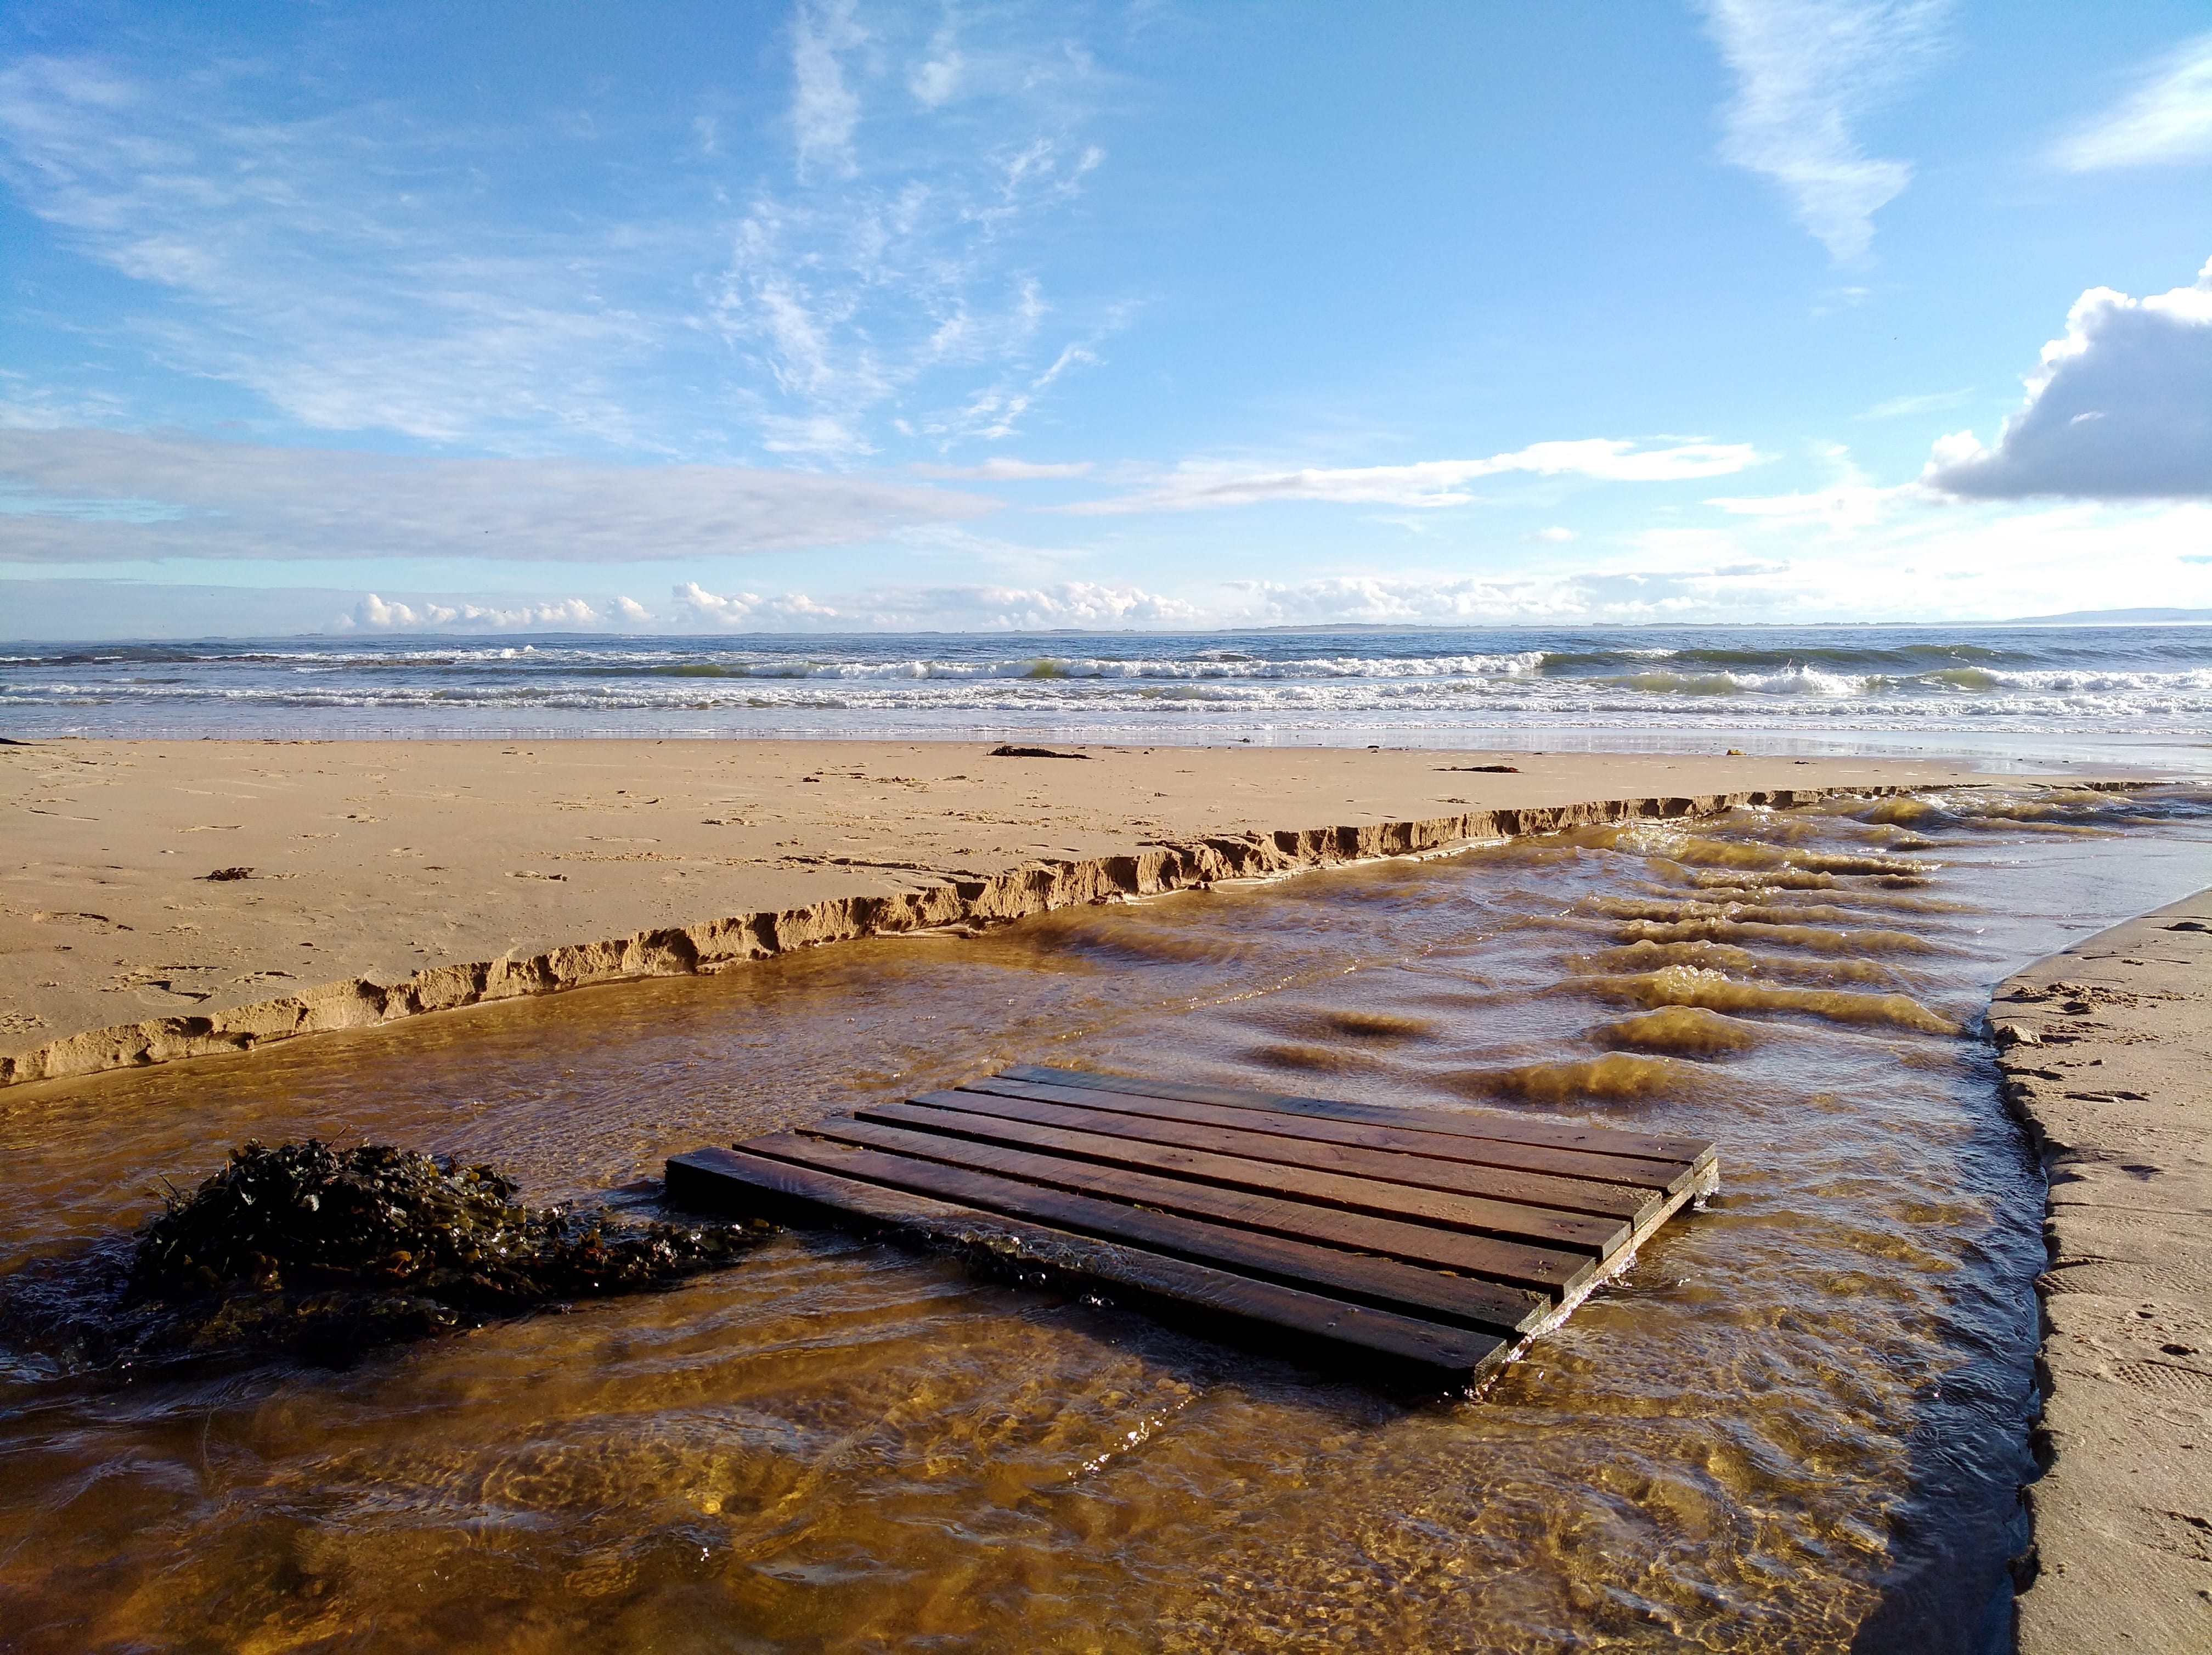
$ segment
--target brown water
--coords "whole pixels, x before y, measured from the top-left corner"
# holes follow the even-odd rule
[[[500,1161],[551,1200],[653,1178],[665,1155],[1020,1061],[1087,1064],[1362,1098],[1475,1101],[1717,1139],[1723,1190],[1475,1399],[1396,1396],[1066,1296],[975,1280],[946,1261],[830,1234],[789,1232],[738,1268],[667,1293],[590,1305],[380,1355],[343,1373],[268,1362],[118,1383],[20,1347],[0,1354],[0,1643],[41,1651],[1187,1651],[1642,1648],[1977,1650],[2003,1636],[2002,1560],[2018,1546],[2042,1190],[1970,1026],[1992,981],[2077,934],[2212,882],[2212,796],[2170,790],[2146,796],[1989,794],[1589,832],[1042,918],[985,934],[850,944],[711,979],[630,984],[155,1070],[0,1093],[0,1296],[23,1320],[97,1279],[158,1175],[195,1180],[246,1135],[369,1136]]]

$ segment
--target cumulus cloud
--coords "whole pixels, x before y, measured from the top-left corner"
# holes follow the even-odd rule
[[[1153,486],[1124,496],[1072,505],[1063,509],[1085,514],[1189,510],[1285,501],[1352,502],[1430,508],[1466,504],[1476,498],[1462,486],[1476,478],[1516,472],[1543,476],[1577,475],[1608,481],[1671,481],[1716,476],[1742,470],[1764,458],[1748,445],[1698,441],[1648,449],[1626,441],[1590,439],[1535,443],[1523,449],[1480,459],[1425,461],[1408,465],[1260,472],[1188,463]]]
[[[852,544],[917,526],[983,515],[998,502],[923,485],[734,466],[632,466],[557,460],[441,459],[217,442],[194,437],[66,430],[0,430],[0,560],[71,563],[167,557],[278,558],[471,557],[550,562],[620,563]]]
[[[1840,262],[1863,255],[1873,235],[1872,214],[1905,190],[1914,173],[1908,162],[1870,158],[1863,153],[1852,130],[1854,122],[1884,100],[1930,57],[1946,0],[1705,0],[1709,29],[1739,82],[1738,93],[1726,112],[1723,159],[1773,179],[1785,193],[1798,220]]]
[[[764,596],[750,593],[716,594],[689,581],[675,589],[676,603],[692,618],[732,630],[932,630],[1019,631],[1189,626],[1204,619],[1203,611],[1188,602],[1131,587],[1068,581],[1036,588],[984,584],[886,588],[843,595],[824,604],[800,593]]]
[[[445,604],[431,601],[387,603],[374,593],[364,595],[353,609],[337,618],[340,630],[424,630],[439,628],[549,630],[588,629],[603,620],[600,612],[581,598],[506,606],[467,603]]]
[[[2185,42],[2149,67],[2133,92],[2111,109],[2076,129],[2053,149],[2052,160],[2065,171],[2085,172],[2130,166],[2188,161],[2212,157],[2212,32]]]
[[[2057,496],[2103,499],[2212,496],[2212,261],[2193,285],[2140,300],[2104,287],[2086,291],[2069,311],[2066,335],[2045,345],[2022,410],[2007,419],[1994,447],[1986,447],[1969,431],[1939,440],[1921,481],[1949,495],[1991,498]]]

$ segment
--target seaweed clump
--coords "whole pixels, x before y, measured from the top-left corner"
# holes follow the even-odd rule
[[[648,1289],[732,1263],[769,1232],[765,1225],[682,1226],[517,1203],[517,1184],[492,1168],[373,1143],[343,1151],[313,1140],[270,1148],[255,1140],[231,1151],[225,1165],[187,1196],[174,1194],[137,1235],[123,1298],[141,1323],[130,1343],[143,1354],[278,1345],[313,1360],[341,1364],[370,1346],[428,1336],[568,1300]]]

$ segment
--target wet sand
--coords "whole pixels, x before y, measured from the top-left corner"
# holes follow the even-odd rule
[[[2212,1646],[2212,890],[2103,932],[2009,978],[1991,1003],[2008,1100],[2031,1131],[2049,1177],[2039,1378],[2048,1390],[2038,1440],[2049,1469],[2027,1492],[2035,1529],[2032,1583],[2020,1603],[2020,1647],[2027,1655],[2122,1647],[2180,1654]]]
[[[0,748],[0,813],[15,853],[0,875],[0,1085],[251,1047],[276,1039],[623,978],[708,972],[814,943],[1024,915],[1057,907],[1625,816],[1701,814],[1735,804],[1990,779],[1940,763],[1743,757],[1542,755],[1329,749],[1069,747],[1085,758],[995,757],[987,743],[580,740],[545,742],[65,741]]]

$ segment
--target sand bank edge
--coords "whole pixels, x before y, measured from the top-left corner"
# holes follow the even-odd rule
[[[1060,908],[1200,887],[1218,880],[1277,874],[1443,849],[1462,843],[1637,819],[1705,817],[1741,806],[1790,807],[1837,797],[1880,798],[1913,790],[1906,786],[1863,784],[1594,800],[1559,806],[1474,810],[1455,815],[1332,827],[1209,837],[1097,858],[1029,861],[988,877],[954,878],[914,892],[837,895],[801,908],[756,912],[638,932],[626,937],[557,946],[538,954],[428,967],[398,983],[347,979],[210,1014],[159,1017],[62,1036],[0,1059],[0,1087],[241,1050],[314,1033],[369,1027],[420,1014],[629,979],[709,974],[805,946],[968,923],[998,923]]]
[[[2014,1564],[2018,1647],[2024,1655],[2062,1655],[2112,1646],[2180,1655],[2212,1648],[2212,889],[2098,933],[2014,974],[1993,994],[1990,1016],[2006,1107],[2023,1126],[2046,1175],[2045,1268],[2036,1280],[2040,1336],[2035,1380],[2040,1410],[2031,1435],[2041,1476],[2023,1490],[2032,1542]]]

